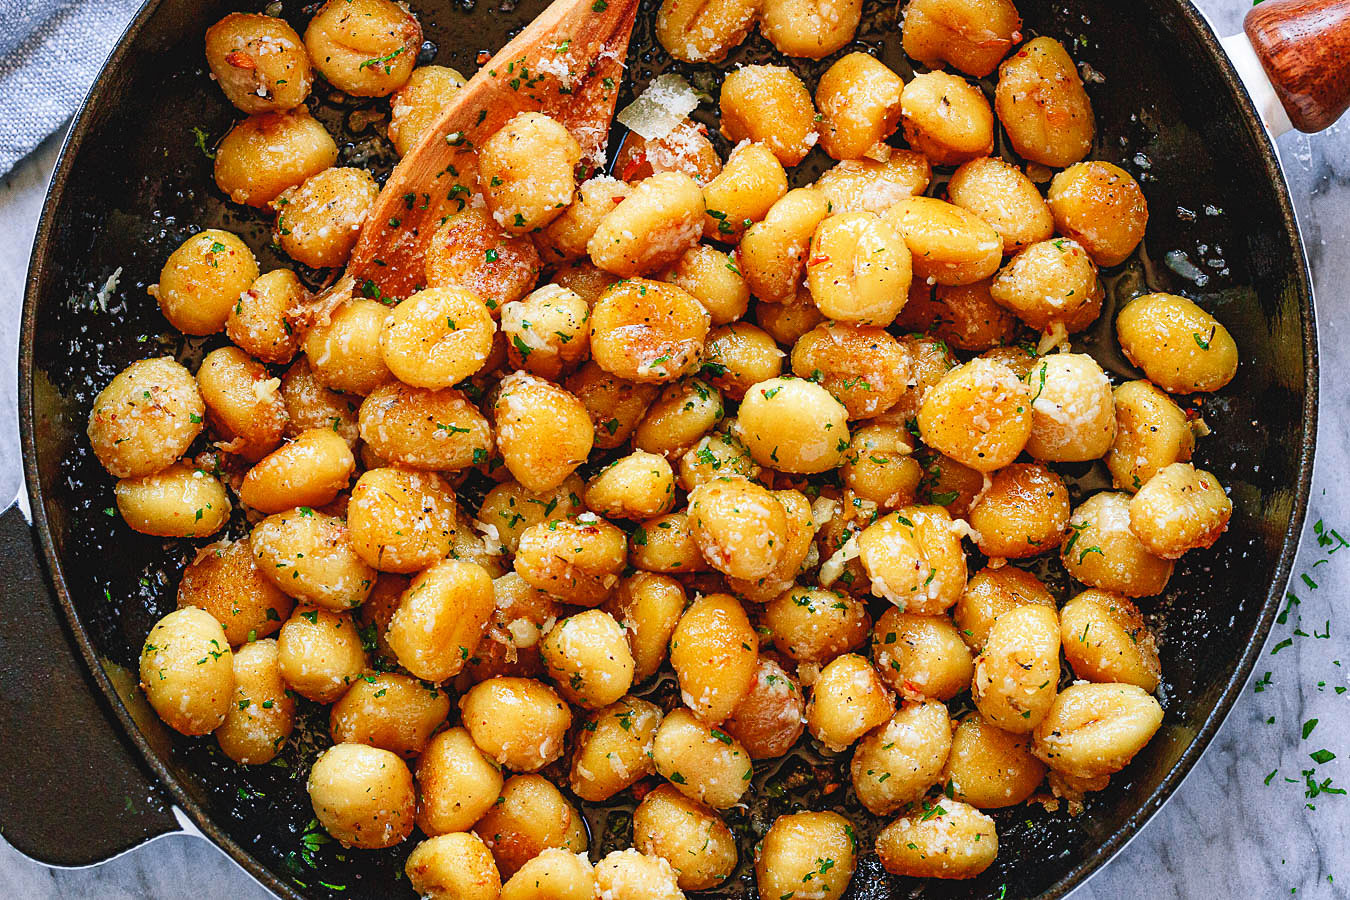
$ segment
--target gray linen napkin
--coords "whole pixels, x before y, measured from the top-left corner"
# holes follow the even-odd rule
[[[6,173],[49,135],[59,129],[72,115],[95,78],[108,53],[143,0],[0,0],[0,176]]]

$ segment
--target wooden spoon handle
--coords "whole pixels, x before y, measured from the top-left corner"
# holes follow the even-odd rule
[[[329,300],[348,292],[364,297],[403,299],[423,285],[425,247],[439,225],[482,193],[477,180],[477,146],[521,111],[542,111],[566,126],[583,148],[583,161],[597,167],[602,163],[639,0],[557,0],[492,58],[458,91],[437,122],[393,170],[362,230],[343,278],[329,294]]]
[[[1315,132],[1325,129],[1339,118],[1350,105],[1350,0],[1264,0],[1253,7],[1245,16],[1244,29],[1294,127],[1303,132]]]

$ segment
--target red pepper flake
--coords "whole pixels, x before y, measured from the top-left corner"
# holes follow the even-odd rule
[[[815,265],[828,262],[830,261],[830,256],[826,255],[817,255],[812,257],[808,262],[808,265]]]
[[[629,181],[640,167],[646,162],[646,156],[645,149],[636,151],[631,157],[628,163],[624,168],[621,174],[621,180],[625,181]]]
[[[480,66],[484,65],[492,59],[490,52],[486,50],[479,50],[476,56],[476,63]]]
[[[256,69],[256,64],[252,57],[240,50],[234,50],[226,55],[225,61],[235,68],[247,70],[252,70]]]

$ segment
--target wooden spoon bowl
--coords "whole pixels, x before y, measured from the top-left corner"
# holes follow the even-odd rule
[[[320,307],[329,311],[352,295],[403,299],[424,285],[424,256],[431,237],[447,216],[463,209],[480,190],[477,181],[477,146],[519,112],[542,111],[565,126],[581,145],[583,165],[590,171],[602,166],[626,56],[639,4],[638,0],[557,0],[490,59],[457,93],[437,121],[392,172],[363,227],[343,277],[326,292]]]

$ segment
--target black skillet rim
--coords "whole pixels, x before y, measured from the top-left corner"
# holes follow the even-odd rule
[[[1318,371],[1317,334],[1309,267],[1287,185],[1272,140],[1217,36],[1190,0],[1176,0],[1179,14],[1192,35],[1205,49],[1229,91],[1237,98],[1247,139],[1258,147],[1266,178],[1273,183],[1290,254],[1297,259],[1304,361],[1304,433],[1300,450],[1296,493],[1290,521],[1256,629],[1232,675],[1203,724],[1161,783],[1111,836],[1040,896],[1040,900],[1062,898],[1108,863],[1173,795],[1226,719],[1268,637],[1298,549],[1309,500],[1317,429]],[[104,670],[70,598],[48,522],[37,467],[33,386],[35,340],[39,284],[49,256],[54,255],[52,210],[61,202],[67,179],[90,126],[92,110],[112,87],[113,76],[142,27],[156,12],[162,0],[148,0],[125,29],[80,106],[67,133],[47,191],[32,250],[26,282],[20,333],[18,412],[26,482],[32,518],[55,595],[86,664],[127,735],[155,774],[198,829],[262,885],[287,900],[305,900],[304,895],[263,865],[222,830],[177,781],[140,732]]]

